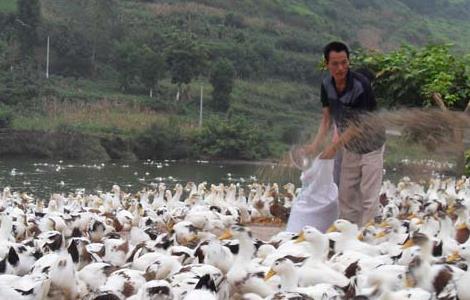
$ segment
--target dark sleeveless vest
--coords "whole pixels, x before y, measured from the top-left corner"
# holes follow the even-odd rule
[[[361,127],[363,133],[360,137],[352,139],[345,147],[350,151],[360,154],[364,154],[378,149],[385,143],[385,129],[382,124],[371,124],[371,122],[364,121],[370,113],[376,110],[377,104],[371,89],[369,80],[363,75],[350,70],[347,76],[347,84],[346,88],[339,96],[334,85],[334,80],[331,75],[326,76],[322,83],[322,93],[325,93],[328,100],[328,105],[334,121],[341,133],[345,131],[351,124]]]

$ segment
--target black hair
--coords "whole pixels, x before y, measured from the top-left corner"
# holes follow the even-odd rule
[[[342,51],[346,52],[348,60],[350,54],[349,49],[347,45],[341,42],[335,41],[332,42],[328,43],[324,48],[323,52],[326,62],[328,62],[330,52],[334,51],[335,52],[342,52]]]

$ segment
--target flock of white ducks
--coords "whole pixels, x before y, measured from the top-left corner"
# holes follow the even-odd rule
[[[126,194],[115,185],[111,192],[94,195],[75,194],[65,195],[54,194],[47,202],[4,188],[0,196],[0,299],[86,299],[103,300],[126,299],[138,300],[151,299],[243,299],[247,300],[268,299],[420,299],[470,299],[470,273],[467,269],[470,261],[470,179],[432,179],[427,185],[404,178],[396,185],[385,181],[380,199],[382,214],[361,229],[345,220],[336,220],[328,232],[323,233],[308,225],[298,233],[281,232],[264,241],[254,238],[249,228],[242,225],[257,220],[285,219],[297,191],[291,183],[279,189],[278,185],[252,184],[247,191],[234,184],[227,186],[189,183],[184,187],[177,183],[172,191],[162,183],[151,190],[144,190],[136,194]]]

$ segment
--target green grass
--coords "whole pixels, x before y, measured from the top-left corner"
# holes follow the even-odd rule
[[[439,161],[444,162],[451,162],[455,161],[455,158],[427,149],[426,147],[415,142],[410,142],[403,138],[399,137],[393,137],[388,136],[386,144],[385,159],[384,164],[390,167],[399,165],[405,159],[412,161],[431,160]]]
[[[290,4],[289,6],[289,10],[292,12],[297,14],[301,16],[315,16],[315,13],[312,12],[309,8],[309,7],[304,4],[300,3],[296,3],[294,4]]]
[[[52,77],[48,85],[48,98],[43,102],[43,107],[37,108],[44,114],[28,115],[23,115],[17,112],[13,120],[12,128],[31,130],[35,129],[44,130],[56,130],[66,128],[88,133],[103,134],[114,133],[128,136],[136,134],[145,130],[153,123],[167,120],[171,116],[178,118],[182,127],[193,127],[198,123],[199,111],[200,87],[204,85],[204,118],[220,114],[210,109],[212,87],[206,79],[202,78],[193,81],[190,85],[192,100],[182,100],[178,103],[175,102],[176,86],[168,79],[162,80],[159,84],[163,94],[158,95],[159,99],[147,97],[145,89],[136,94],[127,94],[121,92],[115,82],[107,80],[89,80],[81,79],[77,80],[58,77]],[[295,127],[309,132],[318,118],[320,110],[317,87],[306,84],[273,80],[260,82],[236,80],[232,93],[232,114],[245,116],[256,126],[261,126],[269,129],[276,139],[280,139],[284,132]]]
[[[123,111],[118,109],[100,108],[96,108],[80,111],[62,111],[45,115],[27,116],[18,115],[13,118],[12,128],[20,130],[66,131],[71,130],[94,135],[118,134],[124,136],[134,136],[146,130],[154,123],[163,123],[168,121],[169,116],[152,113]]]
[[[16,11],[17,9],[16,0],[0,0],[0,12],[7,13],[17,12]]]
[[[457,48],[467,50],[470,45],[470,22],[462,20],[446,20],[416,13],[398,0],[374,0],[375,5],[362,9],[355,6],[360,1],[324,0],[242,0],[238,1],[206,0],[183,1],[173,0],[146,3],[127,0],[118,0],[116,8],[123,26],[123,33],[126,38],[147,41],[151,32],[170,33],[188,30],[188,24],[199,40],[210,45],[235,45],[234,38],[242,33],[248,46],[260,41],[271,47],[277,43],[293,36],[306,40],[318,41],[319,45],[318,54],[311,51],[298,52],[281,49],[274,50],[290,67],[295,60],[305,62],[316,68],[315,62],[320,59],[321,46],[329,40],[337,39],[364,45],[369,41],[360,40],[359,33],[364,29],[378,30],[379,47],[390,50],[404,42],[413,42],[417,38],[421,41],[453,41]],[[125,94],[119,88],[116,72],[94,80],[53,77],[49,82],[49,93],[44,98],[50,102],[44,110],[44,115],[23,115],[17,112],[12,127],[19,129],[57,130],[63,127],[88,133],[133,135],[146,129],[153,122],[164,122],[171,117],[177,118],[183,127],[189,128],[198,122],[199,102],[200,85],[204,85],[204,118],[219,114],[209,108],[212,90],[207,78],[202,77],[190,83],[192,99],[175,103],[176,86],[167,78],[160,82],[160,91],[155,99],[148,97],[145,89],[138,85]],[[293,129],[312,133],[320,115],[319,85],[270,78],[270,73],[263,81],[236,80],[232,95],[231,115],[245,115],[253,124],[265,127],[277,140]],[[41,0],[44,22],[53,25],[66,24],[75,14],[84,14],[79,3],[68,0]],[[420,147],[391,139],[386,163],[397,163],[406,156],[411,159],[429,155]],[[244,26],[240,28],[224,26],[225,15],[230,12],[242,17]],[[12,12],[16,10],[16,2],[12,0],[0,0],[0,12]],[[366,33],[364,39],[370,38]],[[112,69],[111,64],[105,68]]]
[[[465,49],[467,53],[470,46],[470,22],[466,21],[458,20],[451,20],[440,18],[436,18],[433,20],[427,20],[426,24],[434,34],[437,41],[446,41],[450,42],[454,44],[460,49]]]

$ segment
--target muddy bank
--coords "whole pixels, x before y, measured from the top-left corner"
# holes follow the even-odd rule
[[[200,156],[195,153],[189,140],[171,138],[165,139],[163,135],[157,139],[153,136],[141,135],[131,138],[125,138],[121,136],[101,136],[89,135],[73,131],[47,131],[25,130],[0,129],[0,157],[23,157],[42,158],[61,159],[84,160],[88,161],[93,160],[105,161],[110,160],[132,160],[155,159],[159,160],[168,159],[176,159],[180,160],[189,159],[213,159],[208,157]],[[250,163],[252,164],[269,165],[271,161],[264,161],[258,162],[250,161],[228,160],[220,160],[219,163],[230,164]]]
[[[9,156],[19,156],[39,158],[69,159],[80,160],[101,160],[118,159],[133,160],[137,159],[136,155],[132,152],[133,147],[132,142],[123,139],[119,137],[99,137],[73,132],[56,132],[34,131],[4,129],[0,131],[0,156],[4,157]]]

